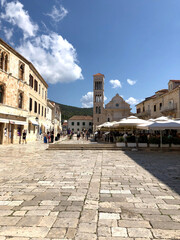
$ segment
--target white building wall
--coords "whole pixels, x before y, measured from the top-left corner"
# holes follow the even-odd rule
[[[90,130],[88,129],[92,130],[93,124],[92,125],[92,120],[68,120],[68,129],[72,130],[76,133],[78,130],[81,131],[84,129],[85,130]],[[71,124],[74,123],[74,125]],[[85,123],[85,125],[82,124]],[[88,124],[91,123],[91,125]],[[79,121],[79,126],[78,124]]]

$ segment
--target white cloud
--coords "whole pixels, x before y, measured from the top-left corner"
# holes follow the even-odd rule
[[[67,9],[66,9],[62,6],[60,5],[58,9],[55,5],[51,8],[53,9],[50,11],[52,12],[45,14],[49,16],[54,20],[52,21],[58,22],[62,20],[68,13]]]
[[[58,82],[64,82],[66,83],[74,81],[78,79],[83,79],[82,70],[77,64],[77,56],[76,51],[72,45],[65,39],[62,38],[62,36],[56,33],[52,33],[49,35],[42,35],[32,40],[24,41],[22,45],[17,48],[20,53],[32,62],[37,69],[48,82],[54,84]]]
[[[130,97],[125,101],[131,105],[135,105],[139,103],[141,101],[132,97]]]
[[[85,95],[81,97],[83,98],[80,99],[81,104],[82,102],[82,107],[85,108],[89,108],[93,107],[93,92],[89,92]]]
[[[5,7],[5,13],[3,13],[1,14],[1,18],[5,20],[15,26],[18,26],[23,32],[24,38],[35,36],[36,33],[38,29],[38,25],[33,23],[31,20],[29,15],[28,12],[23,9],[23,5],[19,2],[20,1],[5,3],[6,2],[1,0],[1,5]]]
[[[82,102],[82,107],[85,108],[89,108],[93,107],[93,92],[89,92],[83,96],[82,97],[80,100],[81,104]],[[107,99],[106,95],[105,97],[104,95],[104,101],[108,100]]]
[[[13,29],[11,28],[12,29],[7,29],[5,26],[4,29],[3,28],[5,36],[8,41],[12,38],[13,34]]]
[[[136,82],[135,80],[127,79],[127,81],[129,85],[133,85],[137,83]]]
[[[1,0],[1,5],[3,8],[4,4],[5,6],[6,0]]]
[[[24,39],[20,39],[20,45],[15,47],[17,51],[18,51],[34,65],[47,82],[54,84],[60,82],[64,82],[66,83],[74,81],[78,79],[83,79],[82,70],[78,65],[76,49],[65,39],[60,35],[54,32],[49,31],[45,34],[40,34],[38,31],[39,28],[37,24],[33,23],[30,17],[28,12],[24,9],[24,5],[17,1],[6,2],[1,0],[1,4],[4,5],[3,9],[3,13],[1,13],[0,18],[2,21],[6,21],[10,23],[14,28],[10,31],[4,28],[3,29],[6,37],[9,41],[12,36],[13,30],[17,27],[21,29],[23,34]],[[62,12],[66,12],[62,7],[61,8]]]
[[[121,82],[118,80],[111,80],[109,81],[112,86],[112,88],[119,88],[117,87],[122,88]]]

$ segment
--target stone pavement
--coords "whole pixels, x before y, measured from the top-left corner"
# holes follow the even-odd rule
[[[121,240],[180,239],[180,160],[179,153],[148,152],[98,151],[45,151],[47,145],[40,143],[28,143],[27,145],[5,146],[0,146],[0,240],[10,239],[13,240],[65,240],[69,239],[76,240]]]

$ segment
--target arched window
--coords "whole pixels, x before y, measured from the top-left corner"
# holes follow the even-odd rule
[[[24,76],[24,64],[22,63],[20,63],[19,70],[19,79],[23,80]]]
[[[18,98],[18,108],[22,108],[23,106],[23,94],[24,93],[20,92]]]
[[[96,114],[98,114],[98,107],[96,107]]]
[[[101,107],[99,107],[99,114],[101,114]]]
[[[4,92],[4,88],[3,85],[0,85],[0,103],[3,103]]]
[[[8,55],[6,53],[5,60],[4,69],[7,73],[8,67]]]
[[[3,69],[4,65],[4,54],[5,53],[1,52],[0,57],[0,69],[4,70]]]

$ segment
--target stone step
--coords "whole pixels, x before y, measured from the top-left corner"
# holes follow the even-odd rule
[[[83,150],[81,149],[86,150],[86,149],[89,150],[97,150],[106,149],[110,150],[117,149],[116,145],[114,144],[49,144],[48,150]]]

